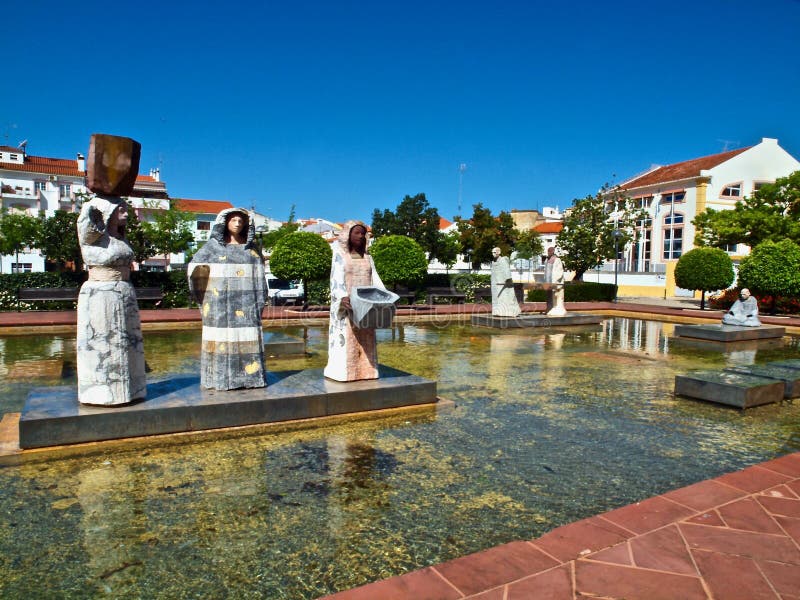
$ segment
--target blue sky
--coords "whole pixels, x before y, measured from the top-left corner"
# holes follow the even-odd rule
[[[3,92],[0,96],[0,143],[15,144],[27,138],[29,154],[66,158],[87,150],[91,132],[132,136],[143,145],[141,173],[159,165],[172,197],[227,200],[285,220],[293,203],[299,217],[370,219],[373,209],[395,208],[405,195],[423,192],[447,219],[458,213],[459,165],[464,163],[461,213],[468,216],[478,201],[495,211],[571,205],[572,199],[594,193],[605,182],[622,180],[655,164],[666,164],[756,143],[763,137],[776,137],[784,148],[800,159],[800,1],[550,2],[329,1],[255,2],[47,2],[28,0],[3,6]]]

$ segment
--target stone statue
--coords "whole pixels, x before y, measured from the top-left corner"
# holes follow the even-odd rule
[[[261,315],[267,299],[266,282],[262,256],[256,243],[254,222],[247,210],[242,208],[225,209],[217,215],[209,239],[195,255],[189,264],[188,273],[190,290],[200,306],[203,321],[201,359],[201,383],[203,387],[221,390],[264,387],[266,383]]]
[[[87,186],[96,195],[83,204],[77,223],[77,233],[84,262],[88,268],[88,279],[80,288],[77,307],[77,370],[79,403],[95,405],[121,405],[146,397],[145,359],[139,313],[134,289],[130,282],[130,267],[134,252],[124,237],[127,218],[127,206],[120,196],[130,194],[137,174],[141,147],[132,139],[94,133],[91,138],[87,169]]]
[[[562,262],[555,252],[554,246],[547,249],[548,258],[545,263],[544,281],[547,285],[547,297],[546,314],[549,316],[566,316],[566,311],[564,305],[564,270]]]
[[[734,303],[726,314],[722,317],[722,323],[727,325],[748,326],[756,327],[761,325],[758,315],[758,303],[756,298],[751,295],[749,289],[743,288],[740,292],[740,297]]]
[[[493,261],[491,271],[492,315],[503,317],[515,317],[519,315],[521,310],[516,298],[511,274],[510,261],[508,257],[501,256],[501,249],[495,246],[492,250]]]
[[[377,350],[375,328],[358,328],[353,324],[350,296],[355,286],[371,286],[386,290],[379,277],[372,258],[367,252],[367,227],[360,221],[349,221],[345,225],[333,247],[330,287],[331,298],[328,343],[328,361],[324,371],[325,377],[338,381],[352,381],[378,378]]]

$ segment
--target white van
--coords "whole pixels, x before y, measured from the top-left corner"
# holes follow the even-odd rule
[[[294,281],[287,281],[282,279],[276,278],[269,273],[266,277],[269,301],[270,305],[275,306],[290,304],[296,305],[302,303],[304,292],[304,288],[302,282]]]

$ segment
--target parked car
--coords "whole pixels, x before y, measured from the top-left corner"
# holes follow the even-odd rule
[[[288,281],[272,277],[267,275],[267,285],[269,301],[270,305],[275,306],[290,304],[299,304],[303,301],[304,289],[302,282],[294,281]]]

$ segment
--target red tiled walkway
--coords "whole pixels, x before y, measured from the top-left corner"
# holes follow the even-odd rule
[[[471,598],[483,600],[574,600],[584,598],[639,600],[683,600],[704,599],[727,600],[800,600],[800,453],[795,453],[739,471],[708,480],[555,529],[536,540],[513,542],[427,568],[326,597],[331,600],[427,600]]]

